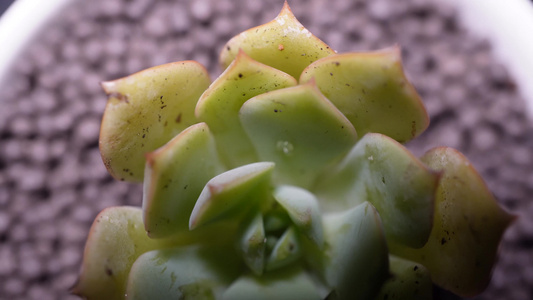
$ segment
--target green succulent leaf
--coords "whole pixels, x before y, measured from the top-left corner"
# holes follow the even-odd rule
[[[297,232],[293,227],[289,227],[285,232],[278,240],[271,253],[266,264],[266,269],[269,271],[285,267],[296,261],[300,258],[302,253]]]
[[[182,132],[165,145],[154,152],[147,154],[147,162],[145,170],[143,203],[144,217],[144,226],[150,237],[155,238],[166,237],[189,230],[189,218],[195,204],[204,186],[210,179],[224,171],[223,165],[219,161],[214,140],[206,124],[200,123],[191,126]]]
[[[419,96],[404,74],[399,47],[392,47],[377,52],[336,54],[316,61],[305,69],[300,78],[300,83],[305,83],[314,79],[319,89],[350,121],[361,136],[369,132],[382,133],[402,143],[409,141],[424,131],[429,126],[429,117]]]
[[[127,286],[127,300],[167,299],[200,299],[211,300],[220,299],[223,292],[239,275],[242,271],[242,266],[238,257],[230,247],[195,247],[191,246],[151,251],[139,257],[132,267]]]
[[[390,256],[390,266],[392,277],[385,282],[375,300],[385,300],[389,299],[402,300],[429,300],[433,299],[433,284],[431,280],[429,272],[423,265],[394,256]]]
[[[322,250],[324,243],[322,220],[318,201],[314,195],[308,191],[297,187],[289,186],[279,186],[274,192],[274,198],[288,213],[292,221],[299,230]]]
[[[157,242],[149,239],[144,230],[142,219],[142,212],[140,208],[124,206],[120,207],[111,207],[104,210],[97,216],[91,228],[86,245],[79,279],[72,291],[86,299],[93,300],[106,299],[112,300],[124,299],[127,278],[131,267],[137,258],[144,253],[160,246]]]
[[[243,254],[245,264],[257,275],[261,275],[263,273],[265,266],[266,244],[265,230],[263,223],[263,219],[261,214],[257,214],[251,221],[240,240],[239,247]]]
[[[278,90],[257,96],[247,101],[241,109],[240,114],[241,121],[257,152],[260,160],[276,162],[276,166],[274,179],[276,183],[288,184],[307,188],[311,186],[324,167],[348,152],[357,140],[357,135],[352,125],[318,90],[312,83]]]
[[[416,248],[420,248],[426,243],[432,228],[435,192],[440,174],[429,169],[403,146],[387,136],[376,133],[371,133],[364,136],[353,148],[340,164],[328,172],[318,181],[315,191],[326,211],[340,211],[366,201],[371,202],[379,212],[382,219],[386,234],[388,239]]]
[[[279,270],[266,273],[261,277],[252,275],[242,276],[233,283],[224,294],[222,300],[247,300],[251,299],[258,300],[293,300],[297,299],[314,300],[324,299],[315,286],[315,284],[307,274],[301,268],[286,268]]]
[[[176,299],[271,300],[432,299],[435,287],[465,297],[477,295],[487,286],[502,235],[514,218],[502,209],[464,156],[450,148],[435,148],[418,160],[402,144],[421,134],[429,125],[428,115],[418,94],[405,75],[398,46],[373,52],[338,54],[308,31],[295,17],[285,0],[284,8],[274,20],[233,37],[220,53],[220,61],[225,71],[211,84],[206,68],[193,61],[170,63],[102,84],[108,98],[100,133],[100,149],[105,166],[116,179],[144,183],[142,208],[114,207],[102,211],[93,223],[86,245],[80,277],[72,292],[86,299]]]
[[[239,110],[245,101],[257,95],[278,89],[297,85],[296,79],[283,72],[253,60],[241,50],[236,58],[229,67],[202,95],[196,107],[195,112],[198,119],[207,123],[215,136],[221,157],[229,168],[233,168],[256,161],[255,151],[242,127],[238,116]]]
[[[286,1],[285,4],[279,15],[271,22],[250,29],[232,38],[224,47],[220,57],[221,64],[225,69],[233,61],[241,49],[255,60],[285,72],[298,79],[304,68],[311,63],[321,58],[326,57],[335,53],[329,46],[313,35],[297,20],[291,11]]]
[[[237,215],[231,216],[233,221],[238,222],[239,216],[245,213],[247,209],[254,206],[257,207],[269,200],[267,195],[270,195],[272,170],[274,169],[274,163],[268,162],[260,162],[247,165],[227,171],[215,177],[208,182],[202,191],[194,207],[190,217],[189,226],[191,230],[210,222],[218,219],[226,214],[237,210]]]
[[[381,286],[389,276],[388,267],[388,251],[379,215],[370,203],[366,202],[345,212],[327,215],[324,219],[324,235],[326,239],[326,251],[322,252],[322,271],[325,281],[333,291],[335,298],[339,300],[362,299],[373,299],[377,294]]]
[[[443,172],[436,194],[434,226],[427,244],[422,249],[413,249],[391,243],[391,253],[420,263],[426,266],[430,272],[434,283],[456,294],[467,297],[473,296],[484,290],[490,279],[491,271],[496,260],[498,245],[505,230],[514,218],[501,208],[479,175],[464,156],[454,149],[444,147],[431,150],[420,159],[431,168]]]
[[[263,217],[265,230],[267,232],[275,233],[285,229],[292,223],[291,219],[284,208],[280,206],[278,202],[272,202],[272,208],[265,213]]]
[[[210,83],[209,75],[203,66],[196,62],[190,61],[182,61],[154,67],[117,80],[101,83],[109,98],[102,122],[100,134],[100,149],[103,160],[109,172],[117,179],[139,182],[143,180],[145,161],[145,154],[159,148],[184,129],[198,122],[193,111],[200,96]]]

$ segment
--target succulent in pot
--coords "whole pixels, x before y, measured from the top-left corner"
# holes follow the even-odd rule
[[[488,283],[502,233],[514,218],[501,208],[467,159],[456,150],[444,147],[433,149],[418,159],[402,145],[422,133],[430,123],[421,99],[404,74],[399,46],[366,53],[337,53],[302,26],[286,4],[273,21],[246,31],[232,38],[223,49],[219,58],[225,70],[213,83],[204,67],[193,61],[177,62],[154,67],[120,79],[102,83],[109,97],[101,127],[100,148],[106,168],[116,179],[144,183],[142,207],[109,207],[96,216],[87,241],[79,280],[73,289],[74,293],[89,299],[431,299],[435,285],[461,296],[480,294]]]

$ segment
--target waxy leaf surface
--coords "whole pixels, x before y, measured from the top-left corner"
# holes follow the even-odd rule
[[[413,249],[397,245],[391,243],[391,253],[420,263],[427,267],[435,284],[456,294],[467,297],[473,296],[484,290],[490,279],[490,274],[496,259],[498,245],[504,231],[514,218],[501,209],[481,178],[464,156],[455,150],[443,147],[429,151],[420,159],[431,168],[443,172],[436,194],[434,226],[427,244],[422,249]]]
[[[314,195],[308,191],[297,187],[287,186],[279,186],[274,192],[274,198],[287,212],[292,221],[302,234],[306,236],[320,248],[323,247],[324,242],[321,213],[318,201]]]
[[[391,278],[388,279],[382,287],[379,294],[374,300],[384,300],[388,299],[403,300],[429,300],[433,299],[433,283],[430,277],[429,271],[421,264],[393,256],[389,256],[390,264]]]
[[[108,299],[113,300],[124,299],[127,279],[131,267],[137,258],[144,253],[161,245],[147,237],[142,221],[142,212],[140,208],[123,206],[121,207],[111,207],[104,210],[97,216],[91,228],[85,249],[80,277],[73,290],[74,293],[90,300]]]
[[[202,225],[215,220],[227,213],[237,210],[236,214],[232,219],[237,223],[240,215],[246,212],[246,210],[253,206],[259,207],[263,201],[268,200],[270,194],[272,169],[274,169],[274,164],[270,162],[260,162],[247,165],[227,171],[215,177],[208,182],[202,191],[190,217],[189,226],[191,230]]]
[[[348,152],[357,140],[357,135],[352,125],[318,90],[313,84],[307,84],[299,86],[278,90],[257,96],[247,101],[241,109],[240,116],[242,123],[256,150],[260,160],[276,162],[276,166],[274,179],[276,183],[295,185],[304,188],[311,186],[324,167]]]
[[[371,299],[376,296],[382,284],[388,277],[388,251],[379,215],[372,205],[367,202],[344,212],[325,216],[323,223],[327,250],[323,252],[323,261],[324,265],[323,274],[326,282],[334,292],[337,300],[366,299]]]
[[[144,180],[144,193],[143,204],[145,229],[152,238],[167,237],[185,231],[189,231],[189,218],[195,204],[204,186],[210,179],[224,171],[223,165],[219,162],[215,143],[209,129],[205,123],[200,123],[189,127],[162,147],[155,151],[148,154]]]
[[[196,107],[195,112],[198,119],[207,123],[215,136],[221,157],[229,169],[257,161],[255,151],[242,127],[238,115],[240,109],[245,101],[257,95],[278,89],[297,85],[297,80],[285,73],[253,60],[241,51],[230,66],[202,95]]]
[[[242,271],[242,266],[236,254],[232,251],[232,247],[194,247],[193,246],[150,251],[140,256],[132,267],[127,286],[127,300],[161,299],[201,299],[210,300],[221,299],[222,294],[229,284],[235,280]]]
[[[334,211],[341,211],[348,207],[352,207],[365,201],[371,202],[379,212],[388,238],[413,247],[421,247],[426,243],[432,228],[435,192],[439,177],[439,173],[429,169],[403,146],[385,135],[375,133],[365,135],[347,155],[344,160],[319,180],[315,191],[325,210]]]
[[[223,300],[270,300],[274,299],[279,300],[293,300],[297,299],[314,300],[324,299],[315,287],[314,283],[304,271],[298,268],[290,268],[267,273],[260,277],[251,275],[243,276],[234,282],[223,295]]]
[[[286,3],[278,16],[271,22],[250,29],[232,38],[224,47],[220,56],[220,62],[225,69],[234,60],[238,53],[240,48],[255,60],[285,72],[298,79],[304,68],[311,63],[321,58],[326,57],[335,53],[330,47],[309,32],[295,17],[291,11],[287,3]]]
[[[259,214],[255,217],[254,217],[244,232],[239,243],[239,247],[243,254],[244,261],[249,268],[257,275],[261,275],[263,273],[265,265],[265,261],[266,239],[262,215]]]
[[[399,47],[395,47],[379,51],[366,53],[353,53],[337,54],[318,60],[306,68],[300,78],[300,83],[304,83],[314,79],[319,89],[352,123],[360,136],[370,132],[382,133],[402,143],[409,141],[424,131],[429,126],[429,118],[420,97],[405,76],[402,66]]]
[[[269,257],[265,268],[269,271],[281,268],[287,266],[296,261],[300,258],[302,253],[300,245],[298,241],[299,239],[298,235],[296,231],[293,227],[289,227],[279,239],[273,249]]]
[[[142,181],[144,172],[145,160],[145,154],[159,148],[184,129],[197,122],[194,112],[195,106],[200,96],[210,83],[209,75],[203,66],[196,62],[190,61],[184,61],[157,66],[114,81],[104,82],[102,85],[109,97],[102,122],[100,134],[100,149],[104,163],[111,174],[117,179],[131,181]]]

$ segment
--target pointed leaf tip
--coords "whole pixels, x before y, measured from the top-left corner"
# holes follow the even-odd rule
[[[379,212],[388,238],[415,248],[421,247],[426,243],[432,228],[435,192],[440,177],[439,173],[426,167],[422,162],[411,154],[405,147],[389,137],[378,133],[369,133],[364,136],[338,165],[320,178],[314,190],[319,198],[323,200],[323,209],[327,211],[342,211],[346,207],[352,207],[364,201],[370,201]]]
[[[297,187],[287,186],[279,186],[274,192],[274,197],[288,213],[295,226],[320,249],[322,249],[324,245],[323,228],[318,199],[311,193],[306,190]]]
[[[255,217],[254,217],[246,229],[245,229],[238,246],[243,254],[244,261],[248,267],[252,270],[253,273],[259,276],[263,274],[265,263],[266,240],[265,231],[263,224],[263,219],[261,214],[259,214]]]
[[[373,299],[377,294],[381,286],[389,276],[388,267],[388,254],[387,243],[384,236],[380,216],[370,203],[366,202],[342,213],[326,215],[324,219],[324,231],[328,250],[323,252],[323,258],[324,264],[323,275],[328,285],[334,292],[339,300],[360,299]]]
[[[163,145],[184,129],[197,122],[194,112],[194,108],[200,96],[210,83],[209,75],[204,67],[197,62],[189,61],[183,61],[163,65],[147,69],[123,78],[101,84],[109,98],[105,109],[100,132],[100,151],[105,165],[111,175],[118,179],[138,182],[143,180],[145,161],[145,153],[152,151]]]
[[[375,132],[387,135],[402,143],[409,141],[423,132],[429,126],[429,118],[426,110],[418,94],[406,77],[402,65],[399,45],[377,51],[364,53],[348,53],[332,55],[314,62],[305,69],[300,78],[300,83],[309,82],[314,78],[319,89],[352,123],[360,135],[370,132]]]
[[[210,127],[215,137],[221,158],[229,168],[233,168],[257,161],[254,149],[239,120],[239,110],[248,99],[267,92],[296,85],[297,81],[290,75],[254,60],[247,55],[244,51],[240,50],[237,57],[223,73],[202,95],[195,109],[195,113],[199,120],[206,122]]]
[[[235,58],[240,48],[241,48],[254,59],[268,65],[283,71],[291,75],[297,79],[305,67],[317,59],[331,55],[335,53],[330,47],[313,35],[296,19],[286,1],[278,16],[272,21],[248,30],[232,38],[225,46],[220,55],[220,62],[225,69]]]
[[[310,85],[302,85],[294,87],[282,89],[257,96],[247,101],[240,110],[240,118],[245,130],[257,151],[260,160],[277,162],[275,173],[276,183],[293,185],[305,188],[309,188],[323,168],[334,160],[347,152],[355,143],[357,139],[357,133],[349,121],[316,88]]]
[[[143,200],[143,213],[145,228],[151,238],[162,238],[188,231],[188,220],[196,201],[205,185],[210,179],[224,171],[223,164],[219,161],[214,140],[208,127],[205,123],[198,123],[186,129],[162,147],[153,152],[147,153],[147,164],[145,168]]]
[[[93,222],[85,247],[79,280],[72,289],[73,293],[87,299],[123,299],[126,288],[126,283],[131,266],[140,255],[159,246],[158,242],[148,238],[142,224],[142,213],[141,208],[122,206],[120,207],[109,207],[100,212]]]
[[[192,230],[202,225],[215,220],[239,207],[237,215],[231,217],[235,222],[239,222],[242,215],[252,206],[266,200],[265,198],[269,195],[268,189],[270,189],[271,174],[275,164],[271,162],[260,162],[239,167],[223,173],[215,177],[208,182],[202,191],[194,207],[189,220],[189,228]]]
[[[421,263],[427,267],[435,284],[456,294],[466,297],[470,297],[481,293],[490,281],[491,272],[497,257],[498,246],[504,231],[515,218],[500,207],[496,200],[470,162],[458,151],[447,147],[441,147],[428,151],[421,159],[430,168],[444,172],[436,192],[434,225],[427,244],[423,248],[414,249],[391,244],[391,253]]]

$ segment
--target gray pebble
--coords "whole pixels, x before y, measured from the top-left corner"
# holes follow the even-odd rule
[[[212,7],[213,9],[213,4],[211,1],[207,0],[196,0],[191,2],[190,11],[192,16],[201,22],[207,22],[210,18],[211,17],[213,12]]]

